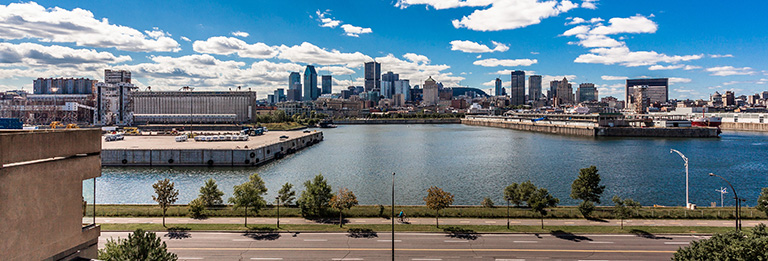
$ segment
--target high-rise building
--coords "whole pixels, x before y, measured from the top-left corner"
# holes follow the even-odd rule
[[[572,104],[574,103],[573,94],[572,83],[571,85],[565,77],[564,77],[562,81],[559,81],[559,84],[557,88],[556,95],[555,97],[558,99],[557,104]]]
[[[439,101],[439,93],[438,86],[435,80],[430,77],[424,82],[423,89],[423,98],[422,105],[426,106],[430,106],[437,105]]]
[[[577,92],[576,99],[576,103],[584,102],[589,101],[597,101],[598,99],[598,91],[593,83],[583,83],[579,85]]]
[[[289,78],[288,82],[288,86],[287,97],[289,101],[300,101],[302,96],[301,89],[301,76],[299,72],[291,72]]]
[[[399,80],[399,74],[396,74],[392,72],[387,72],[381,76],[382,86],[382,95],[383,95],[388,98],[391,98],[394,93],[394,85],[395,81]],[[385,82],[389,82],[391,87],[388,91],[388,92],[384,91],[384,88],[383,83]]]
[[[510,102],[512,106],[523,105],[525,104],[525,72],[523,71],[516,70],[511,73],[511,77],[510,98]]]
[[[393,82],[387,81],[382,81],[381,84],[381,95],[388,99],[392,98],[392,96],[394,92],[394,86]]]
[[[494,92],[495,96],[501,96],[502,94],[502,80],[500,78],[496,78],[495,83],[495,87]]]
[[[364,78],[365,82],[364,83],[365,91],[367,92],[375,90],[380,92],[381,86],[381,63],[375,62],[369,62],[365,63],[364,68]]]
[[[559,87],[560,83],[560,81],[556,80],[552,80],[554,81],[550,81],[550,88],[548,92],[548,99],[552,100],[553,99],[556,97],[557,97],[557,88]]]
[[[402,94],[405,102],[410,101],[411,101],[411,93],[410,89],[409,80],[396,80],[394,83],[394,94]]]
[[[131,73],[130,71],[122,70],[112,70],[106,69],[104,73],[105,77],[105,83],[111,84],[122,83],[131,83]]]
[[[273,96],[273,103],[277,103],[286,101],[286,97],[284,91],[285,90],[281,88],[277,88],[274,92]]]
[[[626,104],[635,104],[634,98],[635,88],[638,86],[647,86],[645,93],[645,97],[649,99],[650,103],[663,103],[668,101],[668,78],[649,78],[645,79],[630,79],[626,80],[625,93],[625,98]]]
[[[736,105],[734,92],[732,91],[726,91],[725,96],[725,106],[734,106]]]
[[[323,75],[322,78],[322,89],[321,94],[331,94],[332,92],[332,76],[330,75]]]
[[[319,95],[317,84],[317,74],[314,66],[308,64],[304,73],[304,95],[302,100],[309,101],[316,100]]]
[[[540,75],[531,75],[530,77],[529,75],[528,94],[528,99],[531,100],[537,100],[541,98],[542,92],[542,76]]]

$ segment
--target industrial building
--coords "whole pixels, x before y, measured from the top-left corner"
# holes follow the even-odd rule
[[[141,119],[145,123],[168,123],[172,122],[179,123],[185,122],[206,123],[236,123],[251,122],[256,111],[256,92],[248,91],[156,91],[140,91],[132,93],[133,107],[133,114],[137,120]],[[234,114],[234,118],[229,117]]]
[[[94,93],[94,84],[98,81],[85,78],[40,78],[33,80],[33,94],[90,94]]]
[[[625,89],[625,100],[627,104],[631,104],[635,103],[635,99],[634,95],[637,91],[635,89],[641,86],[646,86],[645,93],[645,97],[649,99],[649,103],[664,103],[668,101],[668,78],[648,78],[644,79],[627,79]]]

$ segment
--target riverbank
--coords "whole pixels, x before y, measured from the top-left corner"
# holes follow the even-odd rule
[[[461,118],[441,118],[439,119],[367,119],[345,120],[334,120],[333,123],[339,125],[346,125],[369,124],[461,124]]]

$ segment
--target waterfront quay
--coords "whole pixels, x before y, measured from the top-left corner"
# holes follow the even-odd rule
[[[619,114],[531,114],[525,113],[506,116],[468,116],[461,120],[462,124],[470,125],[502,128],[565,135],[600,137],[663,137],[686,138],[715,138],[720,136],[718,128],[692,127],[633,127],[631,122]]]
[[[248,141],[196,141],[192,139],[182,142],[177,142],[174,136],[163,136],[159,135],[147,136],[125,136],[124,140],[107,142],[102,139],[102,166],[242,166],[256,166],[272,160],[281,158],[317,143],[323,140],[323,133],[319,131],[304,132],[294,131],[269,131],[263,135],[257,136],[249,136]]]

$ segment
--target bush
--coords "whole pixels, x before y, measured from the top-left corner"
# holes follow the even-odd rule
[[[593,211],[594,211],[595,207],[595,205],[590,201],[583,201],[579,204],[578,208],[580,212],[585,218],[590,216]]]
[[[196,198],[190,202],[188,206],[189,210],[189,213],[188,211],[189,216],[196,219],[202,218],[206,217],[204,211],[206,207],[205,200],[204,200],[200,198]]]
[[[485,197],[482,202],[481,204],[483,207],[490,208],[494,208],[494,204],[492,200],[489,197]]]
[[[684,248],[680,248],[673,256],[672,260],[768,260],[768,233],[764,224],[760,224],[748,232],[734,231],[723,234],[717,234],[708,239],[693,242],[688,246]]]
[[[166,243],[161,241],[154,232],[146,232],[141,229],[137,229],[125,239],[119,238],[116,240],[108,239],[104,248],[98,251],[98,259],[107,261],[116,260],[156,260],[160,261],[173,260],[177,260],[176,254],[168,252],[166,247]]]

